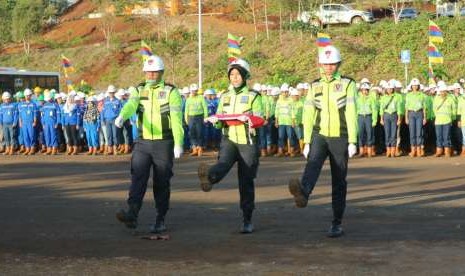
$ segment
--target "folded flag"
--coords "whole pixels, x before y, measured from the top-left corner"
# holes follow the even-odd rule
[[[439,43],[443,43],[443,34],[441,30],[437,24],[430,20],[429,23],[429,40],[430,42]]]

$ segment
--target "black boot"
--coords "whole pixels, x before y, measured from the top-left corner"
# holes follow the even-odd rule
[[[341,224],[337,224],[333,223],[328,231],[328,232],[327,236],[331,238],[336,238],[341,237],[344,233],[344,232],[342,228]]]
[[[141,204],[129,204],[129,208],[128,211],[126,211],[122,209],[116,213],[116,218],[121,222],[125,224],[127,228],[134,229],[137,227],[137,220],[139,211],[141,207]]]
[[[253,233],[254,229],[253,225],[251,221],[252,215],[251,211],[250,213],[244,213],[243,218],[243,225],[241,229],[240,233],[245,234],[249,234]]]
[[[210,192],[212,189],[213,185],[210,181],[208,176],[208,172],[210,168],[206,163],[201,163],[198,168],[198,175],[200,182],[201,189],[205,192]]]
[[[159,234],[167,231],[167,229],[164,221],[164,217],[162,216],[157,216],[155,224],[151,225],[150,230],[151,233],[154,233]]]

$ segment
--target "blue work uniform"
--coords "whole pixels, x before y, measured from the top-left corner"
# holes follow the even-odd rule
[[[41,109],[41,118],[43,129],[44,135],[44,139],[46,147],[58,147],[58,143],[57,130],[58,124],[61,122],[60,113],[61,115],[60,108],[55,102],[46,102]]]
[[[33,126],[34,122],[38,122],[38,109],[36,104],[32,102],[23,102],[18,105],[19,119],[21,123],[21,130],[23,139],[24,147],[29,148],[35,146],[36,142],[36,128]]]
[[[116,98],[110,99],[112,98],[106,98],[104,101],[103,108],[101,114],[101,120],[105,126],[107,130],[107,146],[113,146],[117,144],[117,129],[114,123],[115,119],[119,114],[122,108],[121,102]]]
[[[5,103],[0,105],[0,125],[3,129],[4,142],[6,147],[15,146],[14,128],[16,127],[18,120],[18,116],[17,107],[16,103]]]

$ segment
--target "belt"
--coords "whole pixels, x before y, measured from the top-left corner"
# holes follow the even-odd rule
[[[423,112],[423,109],[418,109],[420,110],[408,110],[408,112]]]

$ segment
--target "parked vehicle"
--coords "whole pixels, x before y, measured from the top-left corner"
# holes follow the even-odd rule
[[[322,4],[317,11],[313,12],[305,12],[300,15],[300,20],[307,23],[311,23],[315,25],[323,26],[331,24],[359,24],[363,22],[371,23],[375,21],[372,13],[367,11],[356,10],[348,4]]]
[[[399,17],[399,20],[412,19],[416,19],[418,17],[418,13],[416,9],[414,8],[405,8],[403,9],[402,9],[398,17]]]

